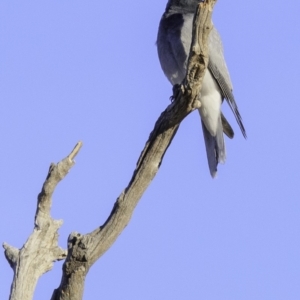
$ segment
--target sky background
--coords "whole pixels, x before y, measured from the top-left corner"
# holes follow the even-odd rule
[[[300,299],[300,154],[300,101],[297,89],[300,85],[300,4],[299,0],[283,1],[218,1],[212,18],[223,39],[226,58],[234,86],[234,92],[249,138],[244,140],[230,111],[224,103],[224,112],[236,131],[234,140],[227,140],[227,163],[219,167],[218,178],[214,180],[209,175],[200,121],[196,111],[183,121],[177,134],[166,154],[161,168],[136,208],[132,220],[113,246],[91,269],[86,280],[84,299],[226,299],[230,300],[241,299]],[[52,217],[64,220],[59,239],[60,245],[65,248],[68,235],[73,231],[88,233],[104,222],[109,214],[116,199],[129,182],[139,155],[159,115],[170,102],[171,87],[161,71],[155,46],[158,24],[166,4],[166,0],[136,1],[28,1],[2,0],[0,4],[0,132],[1,139],[0,174],[1,217],[0,222],[0,239],[20,249],[32,231],[37,197],[51,162],[58,162],[72,150],[77,141],[81,140],[85,143],[70,174],[59,184],[53,198]],[[49,299],[53,291],[60,283],[62,263],[56,263],[53,269],[39,280],[34,299]],[[1,300],[8,298],[13,273],[2,254],[0,261]]]

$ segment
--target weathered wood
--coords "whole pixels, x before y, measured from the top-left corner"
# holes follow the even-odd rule
[[[51,164],[49,169],[48,174],[38,198],[33,232],[20,250],[13,247],[5,243],[3,245],[5,252],[5,256],[14,272],[14,276],[10,296],[10,300],[28,300],[32,299],[36,284],[40,276],[46,272],[52,269],[53,262],[67,258],[67,251],[58,247],[58,230],[62,224],[62,220],[56,220],[52,219],[50,213],[52,201],[52,195],[57,185],[67,174],[70,169],[74,164],[74,158],[78,152],[82,144],[80,141],[73,150],[70,155],[57,164]]]
[[[82,299],[85,278],[90,268],[94,263],[104,252],[108,250],[128,223],[135,207],[150,183],[156,174],[162,162],[165,153],[175,135],[181,121],[191,112],[201,105],[198,97],[202,84],[203,77],[208,64],[208,47],[207,45],[208,35],[212,27],[211,16],[214,4],[217,0],[205,0],[199,7],[195,15],[193,31],[193,36],[187,71],[187,75],[181,86],[174,90],[174,100],[159,117],[141,154],[132,177],[128,185],[118,198],[115,203],[110,215],[104,224],[89,234],[83,235],[77,233],[73,233],[69,236],[68,243],[68,254],[65,262],[63,266],[63,272],[60,286],[54,291],[51,300],[65,300],[69,299],[76,300]]]

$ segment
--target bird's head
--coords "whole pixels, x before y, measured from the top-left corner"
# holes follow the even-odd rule
[[[166,9],[167,10],[174,8],[181,9],[186,12],[191,12],[191,13],[195,12],[195,10],[197,6],[200,2],[203,2],[200,0],[169,0],[167,4]]]

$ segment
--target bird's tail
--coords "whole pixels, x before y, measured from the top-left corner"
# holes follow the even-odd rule
[[[216,131],[216,135],[212,136],[210,132],[207,129],[203,121],[201,120],[203,132],[205,143],[207,155],[208,163],[210,171],[210,173],[213,178],[216,176],[217,172],[217,167],[218,163],[224,163],[226,159],[226,154],[225,143],[223,133],[223,128],[222,123],[221,116],[219,116],[217,129]]]

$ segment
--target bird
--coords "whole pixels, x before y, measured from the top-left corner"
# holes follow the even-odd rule
[[[216,177],[218,163],[224,163],[226,159],[226,151],[224,137],[225,133],[231,140],[234,136],[234,132],[231,126],[221,111],[221,106],[225,98],[232,111],[244,137],[246,138],[246,131],[243,122],[233,95],[233,88],[229,73],[224,56],[223,46],[220,36],[214,24],[208,38],[209,59],[208,66],[205,72],[199,97],[202,106],[198,110],[200,115],[207,156],[208,164],[212,178]],[[187,63],[191,45],[194,14],[201,0],[168,0],[165,10],[161,18],[159,25],[156,44],[161,68],[168,79],[173,86],[181,84],[186,75]]]

